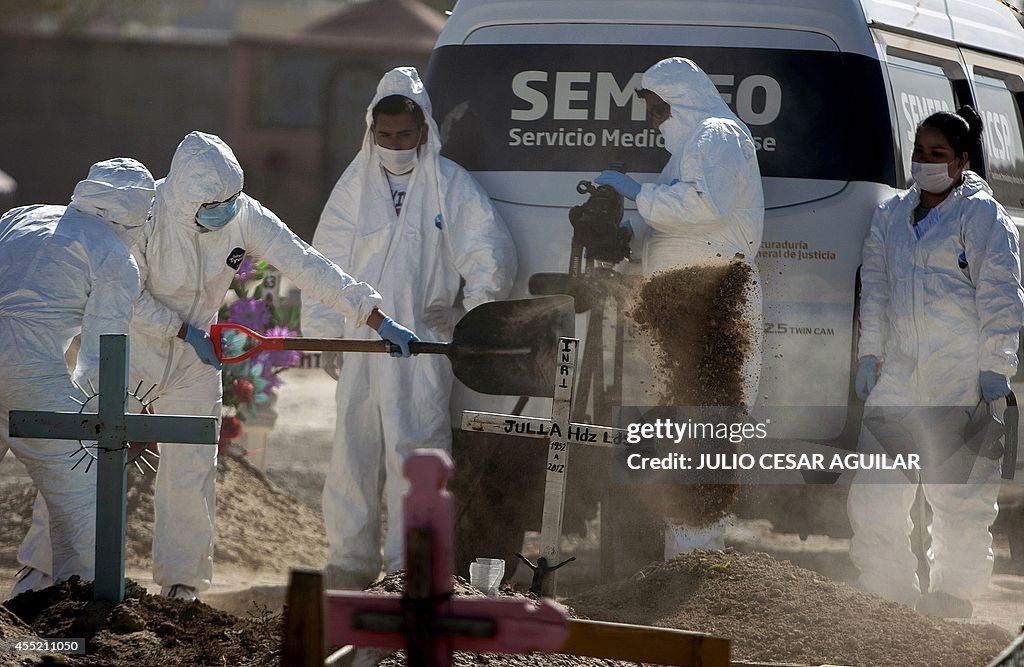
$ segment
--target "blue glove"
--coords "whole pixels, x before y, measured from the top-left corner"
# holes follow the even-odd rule
[[[641,185],[633,179],[625,174],[616,171],[608,170],[604,170],[598,177],[594,179],[593,183],[600,185],[607,185],[611,187],[622,196],[635,201],[641,190]]]
[[[1008,395],[1010,391],[1010,386],[1008,377],[1002,374],[992,371],[980,371],[979,379],[983,400],[986,402],[991,402]]]
[[[191,325],[187,325],[185,342],[192,346],[201,360],[206,364],[214,366],[218,370],[222,370],[222,364],[218,359],[215,353],[213,344],[208,333],[201,329],[196,328]]]
[[[874,355],[866,355],[861,357],[858,363],[858,368],[855,381],[855,390],[858,397],[862,400],[866,400],[868,396],[875,386],[877,379],[877,357]]]
[[[407,357],[411,356],[409,344],[420,340],[414,332],[397,323],[389,317],[386,317],[377,329],[377,333],[384,339],[400,346],[401,352],[395,351],[390,353],[392,357]]]

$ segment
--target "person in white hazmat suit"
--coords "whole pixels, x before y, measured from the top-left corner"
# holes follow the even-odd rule
[[[1018,365],[1019,330],[1024,323],[1024,297],[1020,284],[1018,231],[983,179],[969,169],[969,153],[980,141],[983,123],[974,110],[966,106],[955,113],[941,111],[925,119],[917,129],[912,160],[913,186],[878,206],[864,245],[861,283],[859,361],[855,387],[859,396],[867,399],[859,446],[861,452],[883,453],[886,443],[869,421],[873,413],[895,406],[937,406],[952,416],[963,415],[955,436],[962,432],[968,409],[1006,396]],[[997,516],[998,462],[980,455],[967,458],[966,483],[928,483],[937,471],[928,467],[907,477],[902,470],[860,470],[848,495],[848,511],[852,526],[851,557],[860,572],[860,587],[937,616],[971,617],[973,599],[986,589],[994,564],[989,527]],[[909,516],[919,482],[932,509],[929,592],[921,598]],[[918,439],[919,448],[940,440],[942,432]],[[940,420],[942,431],[952,431],[946,418]]]
[[[624,197],[634,200],[644,223],[635,231],[634,244],[642,243],[642,268],[645,276],[672,269],[695,266],[719,266],[737,261],[746,263],[752,271],[744,313],[750,344],[741,370],[745,408],[752,409],[756,400],[761,368],[762,294],[755,259],[763,237],[764,199],[756,151],[749,129],[726,105],[711,79],[693,61],[675,56],[655,63],[642,76],[642,89],[637,92],[646,101],[648,118],[661,134],[670,157],[656,182],[641,184],[625,174],[614,171],[603,171],[593,182],[611,186]],[[695,547],[722,548],[724,521],[705,529],[688,528],[669,518],[665,533],[665,559]]]
[[[78,444],[64,440],[18,438],[9,436],[9,410],[18,409],[77,412],[91,387],[98,387],[99,335],[106,333],[127,333],[140,287],[139,269],[122,237],[131,228],[144,225],[151,210],[154,194],[154,178],[141,163],[124,157],[93,164],[86,178],[77,184],[69,206],[37,205],[14,208],[0,218],[0,365],[3,369],[0,390],[0,460],[10,448],[26,468],[39,492],[38,506],[49,509],[49,521],[45,524],[46,570],[26,570],[16,584],[11,596],[77,575],[90,580],[94,576],[95,538],[95,470],[71,469],[74,459],[67,456]],[[76,334],[82,339],[73,376],[69,374],[65,353]]]
[[[434,340],[450,340],[456,318],[455,305],[462,278],[465,310],[508,295],[518,266],[510,234],[478,183],[457,164],[440,156],[441,142],[425,89],[414,67],[399,67],[385,74],[367,111],[363,147],[336,184],[324,210],[312,243],[319,251],[348,267],[355,277],[373,282],[383,295],[383,306]],[[449,361],[439,355],[421,355],[398,365],[367,355],[345,354],[326,361],[338,380],[335,443],[322,497],[329,549],[327,574],[330,587],[361,589],[375,580],[382,567],[388,572],[403,567],[402,497],[408,485],[401,472],[404,459],[417,447],[451,450],[449,401],[453,378]],[[365,337],[353,319],[341,317],[313,303],[304,303],[301,326],[307,336]],[[387,507],[387,530],[381,546],[382,495]]]
[[[131,324],[133,377],[156,384],[157,411],[166,414],[219,416],[221,407],[220,367],[207,332],[216,319],[238,265],[246,255],[270,262],[311,297],[348,318],[356,329],[369,325],[383,338],[401,346],[403,356],[409,356],[409,343],[418,338],[377,308],[382,299],[373,287],[352,277],[292,233],[276,215],[243,192],[243,172],[231,149],[216,135],[192,131],[177,147],[167,176],[157,182],[153,219],[136,238],[133,250],[139,262],[144,289]],[[153,544],[154,579],[165,596],[191,599],[211,585],[215,519],[216,446],[161,443],[155,494],[155,520]],[[23,550],[26,565],[46,568],[47,545]]]

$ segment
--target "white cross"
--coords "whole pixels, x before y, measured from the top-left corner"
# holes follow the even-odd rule
[[[551,419],[496,413],[463,411],[462,430],[535,438],[549,438],[544,498],[540,553],[550,568],[560,564],[560,549],[566,478],[569,468],[569,444],[609,447],[625,444],[625,429],[570,422],[579,340],[562,337],[555,361],[555,380]],[[554,597],[557,583],[557,573],[552,571],[543,580],[543,595]]]
[[[128,441],[147,441],[217,445],[218,437],[216,418],[167,415],[127,414],[129,341],[126,334],[105,334],[100,337],[99,404],[97,413],[69,412],[10,411],[10,435],[14,437],[78,440],[97,440],[98,463],[97,472],[96,539],[94,599],[120,603],[124,597],[125,532]]]

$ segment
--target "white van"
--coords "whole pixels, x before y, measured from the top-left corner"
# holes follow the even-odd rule
[[[514,296],[526,296],[531,274],[567,270],[570,249],[569,208],[582,202],[575,185],[617,162],[640,181],[655,179],[668,157],[645,118],[645,106],[634,94],[644,70],[666,56],[685,56],[695,61],[712,77],[726,102],[749,127],[757,145],[766,203],[764,241],[757,260],[764,283],[764,364],[760,392],[764,406],[806,406],[808,419],[793,419],[773,435],[818,440],[837,438],[847,420],[856,325],[855,303],[862,246],[874,206],[907,185],[915,126],[932,112],[972,103],[985,120],[984,151],[971,161],[1021,227],[1024,223],[1024,147],[1021,110],[1024,105],[1024,31],[1009,8],[996,0],[792,0],[788,2],[710,2],[691,0],[459,0],[436,46],[426,78],[447,155],[470,170],[487,189],[515,237],[521,262]],[[452,407],[508,411],[513,400],[473,395],[459,387]],[[545,403],[535,400],[524,412],[543,415]]]

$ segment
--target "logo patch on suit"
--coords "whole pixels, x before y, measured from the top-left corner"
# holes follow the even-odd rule
[[[229,254],[226,259],[226,264],[233,269],[237,270],[244,258],[246,252],[244,248],[236,247]]]

